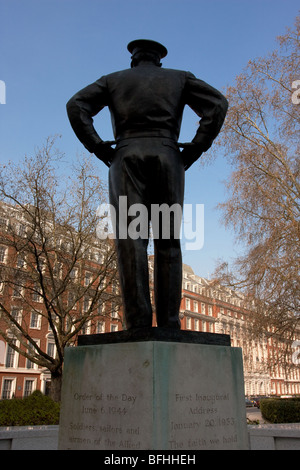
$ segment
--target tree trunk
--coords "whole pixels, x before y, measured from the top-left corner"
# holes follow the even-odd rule
[[[53,372],[51,372],[51,379],[50,396],[55,402],[59,402],[61,401],[61,397],[62,377],[62,368],[59,368],[59,369]]]

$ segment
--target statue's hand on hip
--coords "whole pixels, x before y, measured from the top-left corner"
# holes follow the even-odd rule
[[[113,141],[100,141],[102,142],[98,143],[93,153],[109,167],[111,166],[112,161],[115,154],[115,149],[111,146],[116,143]]]
[[[185,172],[202,154],[203,153],[203,149],[201,144],[190,142],[192,143],[179,143],[179,147],[184,148],[181,152],[181,156],[183,160]]]

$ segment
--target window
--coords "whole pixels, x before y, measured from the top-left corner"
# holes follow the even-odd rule
[[[190,310],[190,299],[188,298],[186,298],[186,309],[189,310]]]
[[[84,284],[85,286],[89,286],[92,280],[92,276],[91,273],[87,272],[85,274]]]
[[[202,302],[201,305],[201,313],[204,314],[205,314],[205,303]]]
[[[51,357],[55,358],[56,349],[53,335],[49,335],[47,339],[47,354]]]
[[[82,328],[81,333],[81,334],[86,335],[86,334],[90,334],[91,325],[90,321],[89,321],[85,323]]]
[[[96,327],[96,333],[104,333],[105,331],[105,323],[101,321],[98,321]]]
[[[112,288],[111,286],[112,292],[112,293],[116,293],[117,295],[118,291],[118,286],[116,282],[114,282],[116,281],[112,282]]]
[[[84,299],[83,306],[83,310],[85,314],[89,309],[91,305],[92,301],[87,297],[85,297]]]
[[[196,301],[194,301],[194,312],[198,312],[198,302]]]
[[[70,279],[74,281],[77,280],[78,276],[78,268],[73,268],[70,272]]]
[[[65,328],[67,333],[73,332],[75,328],[74,322],[73,324],[72,321],[72,316],[71,318],[68,314],[66,317],[65,324]],[[73,318],[74,320],[74,317]]]
[[[100,316],[104,311],[104,303],[100,303],[102,304],[98,304],[97,311],[97,312]]]
[[[45,273],[46,266],[46,262],[44,258],[40,258],[40,256],[37,260],[36,265],[36,269],[38,272]]]
[[[18,235],[21,237],[25,237],[26,235],[26,226],[23,224],[19,224],[18,227]]]
[[[24,257],[22,254],[18,254],[17,259],[16,265],[18,267],[16,268],[23,269],[25,268],[25,263],[26,265]]]
[[[36,284],[34,287],[33,294],[32,292],[32,297],[33,301],[38,302],[42,302],[41,290],[40,286]]]
[[[53,273],[54,277],[59,278],[57,279],[62,279],[62,263],[58,262],[56,262],[53,267]]]
[[[26,368],[29,369],[35,369],[36,364],[31,361],[29,360],[31,359],[26,358]]]
[[[8,225],[8,219],[4,218],[5,217],[0,217],[0,229],[4,231],[7,231]]]
[[[199,331],[199,320],[198,319],[194,319],[194,327],[195,331]]]
[[[99,251],[98,251],[94,253],[94,257],[95,261],[99,263],[99,264],[103,264],[104,262],[104,254]]]
[[[73,246],[72,242],[68,241],[67,240],[64,244],[64,245],[66,252],[72,254],[73,250]]]
[[[3,382],[1,399],[9,399],[13,398],[14,393],[15,389],[15,379],[4,379]]]
[[[75,296],[73,292],[69,292],[68,295],[68,307],[72,310],[76,309],[76,307]]]
[[[24,386],[24,391],[23,396],[26,397],[27,397],[32,394],[36,387],[36,380],[34,379],[25,379]]]
[[[37,367],[37,365],[29,359],[27,357],[26,359],[26,368],[29,369],[36,369]],[[28,351],[29,353],[34,351],[33,347],[32,345],[28,345]]]
[[[110,327],[110,331],[113,332],[114,332],[118,331],[118,326],[115,324],[111,324]]]
[[[41,325],[41,314],[38,313],[34,311],[31,313],[30,322],[30,328],[39,329],[40,329]]]
[[[18,324],[21,324],[22,320],[22,309],[14,307],[12,307],[11,314],[11,315]]]
[[[10,368],[16,367],[15,366],[17,355],[16,351],[10,346],[7,343],[6,359],[5,363],[5,367]],[[16,339],[12,340],[13,344],[16,344]]]
[[[0,246],[0,261],[1,263],[5,263],[6,261],[7,247],[3,246]]]
[[[113,318],[117,318],[118,316],[117,311],[118,313],[118,308],[115,302],[112,302],[111,305],[111,317]]]
[[[19,285],[14,285],[13,288],[13,297],[18,298],[22,298],[24,290],[23,286]]]
[[[50,357],[54,357],[55,347],[55,346],[54,342],[48,342],[47,347],[47,353]]]
[[[186,317],[186,327],[187,329],[191,329],[191,318],[190,317]]]

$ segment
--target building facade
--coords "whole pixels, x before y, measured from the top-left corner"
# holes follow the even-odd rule
[[[37,233],[36,227],[32,230],[32,222],[16,207],[1,203],[0,208],[0,399],[26,396],[38,389],[47,394],[50,388],[51,374],[45,363],[58,358],[57,345],[61,341],[67,346],[75,345],[79,334],[101,333],[119,330],[122,324],[121,304],[116,273],[116,262],[111,244],[88,237],[89,245],[83,243],[88,234],[84,233],[81,240],[77,240],[71,229],[67,232],[45,220],[43,227],[44,232]],[[74,244],[71,250],[71,240]]]
[[[0,330],[3,334],[0,338],[0,399],[26,396],[38,389],[47,394],[49,390],[51,379],[50,373],[47,368],[32,361],[10,346],[5,339],[5,335],[22,350],[30,350],[30,341],[20,340],[13,323],[23,326],[28,338],[32,338],[41,351],[54,358],[56,354],[53,325],[49,316],[42,297],[37,289],[33,289],[31,284],[27,282],[22,286],[20,282],[7,282],[6,272],[14,279],[18,279],[36,269],[33,262],[20,255],[14,243],[9,243],[8,225],[12,223],[17,224],[17,237],[26,236],[26,229],[19,218],[10,209],[9,213],[13,220],[9,220],[3,204],[0,219],[0,313]],[[249,320],[251,316],[251,306],[241,293],[214,283],[195,274],[189,266],[183,265],[182,297],[180,311],[181,326],[183,330],[200,331],[215,333],[224,333],[231,336],[231,346],[242,348],[244,366],[245,396],[300,395],[300,368],[298,364],[288,369],[279,364],[270,369],[270,356],[279,346],[274,337],[267,333],[258,340],[249,333]],[[122,311],[117,281],[109,282],[103,277],[103,293],[89,312],[91,299],[83,294],[77,302],[73,302],[75,288],[86,289],[92,281],[93,273],[100,269],[103,258],[97,244],[93,244],[80,261],[69,273],[69,287],[65,289],[61,295],[67,314],[64,319],[64,328],[72,327],[71,323],[79,320],[86,313],[90,313],[89,318],[80,329],[79,334],[90,334],[110,332],[123,329]],[[12,319],[11,325],[6,323],[1,305],[9,312]],[[150,283],[153,284],[153,257],[149,256]],[[70,340],[70,345],[76,345],[77,334]],[[58,270],[54,277],[62,276]],[[154,310],[153,288],[151,295]],[[155,326],[155,313],[152,324]]]
[[[294,364],[290,356],[286,364],[270,360],[272,356],[280,355],[278,349],[283,347],[283,340],[267,332],[258,338],[251,333],[251,325],[252,306],[242,294],[229,288],[214,283],[206,279],[197,276],[189,266],[183,265],[183,275],[182,298],[180,315],[183,329],[197,331],[230,334],[232,347],[242,347],[245,387],[245,395],[249,397],[260,396],[300,395],[300,364]],[[300,336],[300,330],[298,336],[294,336],[295,342]]]

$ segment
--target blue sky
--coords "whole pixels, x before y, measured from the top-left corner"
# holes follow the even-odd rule
[[[129,67],[130,57],[126,47],[131,40],[138,38],[149,38],[163,43],[169,52],[163,63],[164,67],[188,70],[222,91],[234,81],[250,59],[267,54],[276,47],[276,36],[285,33],[286,27],[293,27],[295,18],[299,11],[299,2],[295,0],[82,0],[0,0],[1,28],[0,32],[1,54],[0,79],[6,83],[6,104],[0,104],[0,163],[10,160],[17,161],[43,143],[49,135],[61,134],[58,145],[70,162],[84,150],[71,130],[65,111],[65,103],[75,92],[105,74]],[[190,264],[197,274],[208,278],[212,273],[217,259],[230,260],[238,251],[233,235],[220,224],[221,214],[214,209],[218,203],[223,201],[225,196],[223,182],[231,172],[221,153],[214,163],[204,168],[196,164],[186,173],[186,191],[185,204],[204,204],[205,216],[204,246],[201,250],[185,251],[183,242],[184,263]],[[197,130],[197,116],[187,109],[184,115],[180,141],[189,141]],[[108,113],[104,112],[94,123],[102,139],[112,139],[112,133]],[[105,166],[99,161],[99,172],[106,181],[108,173]]]

